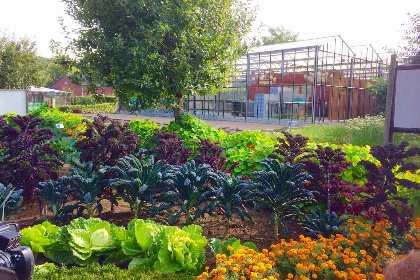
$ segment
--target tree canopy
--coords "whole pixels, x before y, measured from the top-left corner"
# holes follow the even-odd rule
[[[405,45],[399,46],[399,50],[387,49],[395,53],[397,53],[401,60],[406,63],[413,63],[420,64],[420,13],[415,14],[408,14],[409,19],[409,23],[405,24],[405,29],[403,39],[405,41]]]
[[[37,56],[37,47],[36,42],[26,38],[17,39],[12,35],[4,34],[0,36],[0,88],[18,88],[25,89],[31,86],[50,86],[52,83],[65,74],[64,70],[60,66],[55,63],[53,59]]]
[[[128,104],[132,98],[136,98],[135,109],[143,109],[155,106],[159,103],[173,108],[176,117],[182,113],[182,98],[189,94],[204,94],[213,93],[230,82],[230,77],[234,72],[236,59],[247,51],[242,41],[254,19],[254,12],[249,3],[241,0],[200,0],[196,1],[184,0],[165,0],[161,1],[149,0],[64,0],[67,5],[67,14],[80,23],[77,38],[72,40],[70,46],[75,56],[62,57],[63,64],[74,66],[79,70],[78,76],[84,76],[88,83],[100,83],[113,87],[122,104]]]
[[[270,35],[264,36],[263,35],[259,41],[258,39],[256,45],[268,45],[282,43],[294,41],[296,41],[298,38],[299,33],[294,33],[293,31],[282,26],[274,27],[264,26],[264,25],[261,27],[266,27],[269,34]]]

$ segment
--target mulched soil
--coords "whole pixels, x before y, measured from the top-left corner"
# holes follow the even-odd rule
[[[257,213],[249,209],[252,213],[254,220],[254,225],[248,219],[241,221],[239,217],[235,216],[231,218],[231,227],[226,238],[234,237],[239,238],[242,242],[251,241],[261,250],[265,248],[269,249],[273,241],[274,232],[273,227],[268,226],[269,212],[261,212]],[[133,217],[133,212],[128,203],[119,200],[118,206],[115,207],[114,212],[111,212],[111,205],[109,201],[103,201],[104,211],[99,215],[95,216],[120,226],[126,226]],[[37,200],[23,203],[24,210],[16,214],[14,219],[9,221],[19,223],[20,229],[40,223],[44,220],[39,218],[41,217]],[[195,223],[203,227],[203,235],[209,239],[214,237],[223,238],[225,227],[225,222],[222,216],[206,216],[197,220]],[[296,240],[301,231],[294,222],[289,224],[290,233],[290,237]],[[210,250],[206,250],[207,266],[215,267],[215,259],[211,255]],[[45,258],[39,257],[36,262],[38,265],[47,261]],[[138,218],[146,219],[150,219],[146,212]],[[48,218],[50,213],[45,213],[41,216]],[[182,226],[182,216],[180,222],[175,225]],[[151,219],[158,222],[160,221],[156,219]]]
[[[253,225],[247,218],[242,222],[238,216],[233,216],[230,222],[231,226],[226,238],[236,237],[242,242],[251,241],[261,250],[265,248],[269,249],[273,241],[274,232],[273,227],[268,225],[269,217],[269,212],[263,211],[257,213],[252,211],[252,207],[248,208],[254,219]],[[20,229],[42,223],[43,218],[48,218],[52,214],[46,211],[47,205],[43,203],[44,212],[41,216],[38,202],[35,198],[33,201],[27,201],[22,205],[24,209],[15,215],[10,221],[19,223]],[[109,201],[103,200],[102,202],[104,209],[102,213],[95,216],[120,226],[127,226],[128,222],[133,219],[134,215],[130,205],[122,200],[118,201],[118,206],[114,206],[114,211],[111,211],[111,205]],[[209,239],[214,237],[219,238],[223,238],[225,227],[225,221],[222,216],[213,216],[205,215],[205,217],[198,219],[195,224],[202,226],[203,230],[202,234]],[[289,225],[290,237],[296,240],[302,232],[300,228],[293,221]],[[214,266],[215,259],[211,255],[208,249],[206,255],[209,266]],[[65,165],[60,172],[60,176],[69,175],[68,170],[69,166]],[[139,218],[146,219],[150,219],[147,213],[143,212]],[[39,258],[36,263],[42,263],[47,260]],[[182,216],[180,220],[176,225],[182,227]],[[155,217],[151,219],[160,223]],[[280,239],[282,237],[280,232]]]

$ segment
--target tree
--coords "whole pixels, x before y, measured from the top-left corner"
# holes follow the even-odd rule
[[[39,86],[43,86],[48,78],[48,74],[43,71],[36,54],[37,50],[37,47],[35,42],[25,38],[16,39],[13,35],[11,36],[4,34],[0,36],[0,88],[27,88],[32,85]]]
[[[230,77],[235,70],[235,60],[247,51],[241,40],[249,30],[254,17],[254,10],[250,8],[250,4],[241,0],[220,0],[208,1],[167,0],[163,1],[145,0],[96,0],[64,0],[67,5],[67,13],[80,24],[77,38],[72,40],[69,46],[75,55],[73,60],[70,56],[60,58],[62,63],[77,68],[79,77],[84,76],[89,84],[100,83],[113,87],[122,104],[127,104],[136,97],[135,110],[153,107],[160,103],[173,108],[176,120],[182,114],[183,98],[189,94],[204,94],[213,93],[229,83]]]
[[[405,24],[406,28],[404,32],[403,40],[407,42],[403,46],[399,46],[399,50],[387,49],[392,52],[397,53],[403,63],[407,63],[420,64],[420,13],[415,14],[408,14],[410,22],[407,24]]]
[[[44,77],[45,77],[42,82],[42,86],[47,87],[48,87],[52,86],[54,82],[55,82],[67,74],[67,72],[63,69],[64,68],[60,65],[53,59],[52,58],[38,57],[38,62]]]
[[[283,26],[279,27],[270,27],[262,25],[262,27],[266,27],[268,32],[271,35],[261,37],[261,41],[257,40],[256,46],[264,45],[268,45],[281,43],[295,41],[299,38],[298,37],[299,33],[294,33],[292,30],[284,28]]]
[[[368,83],[367,85],[367,89],[370,89],[369,94],[374,97],[375,101],[375,110],[377,114],[385,114],[386,105],[386,101],[388,84],[388,80],[385,79],[380,77],[379,78],[373,77],[374,83]]]

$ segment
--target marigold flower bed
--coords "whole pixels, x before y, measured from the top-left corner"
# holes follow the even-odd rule
[[[382,273],[385,266],[393,260],[400,258],[388,246],[391,237],[389,233],[390,225],[388,221],[382,221],[373,225],[350,220],[347,232],[347,237],[339,234],[326,238],[319,235],[319,239],[315,240],[308,237],[300,236],[298,241],[292,239],[288,242],[283,239],[280,243],[272,245],[270,250],[264,249],[260,254],[249,248],[239,249],[230,256],[222,255],[216,255],[216,268],[207,271],[198,276],[196,280],[211,279],[217,280],[224,279],[271,279],[296,279],[300,280],[315,279],[371,279],[375,280],[386,279]],[[412,223],[413,229],[406,237],[408,242],[420,249],[420,218],[416,223]]]

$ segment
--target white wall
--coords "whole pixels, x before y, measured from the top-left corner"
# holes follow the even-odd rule
[[[26,115],[27,113],[27,109],[26,90],[22,89],[0,89],[0,115],[4,115],[6,113],[15,113],[21,115]]]
[[[403,128],[420,128],[420,69],[413,69],[411,70],[397,70],[396,88],[395,97],[395,104],[394,127]]]

